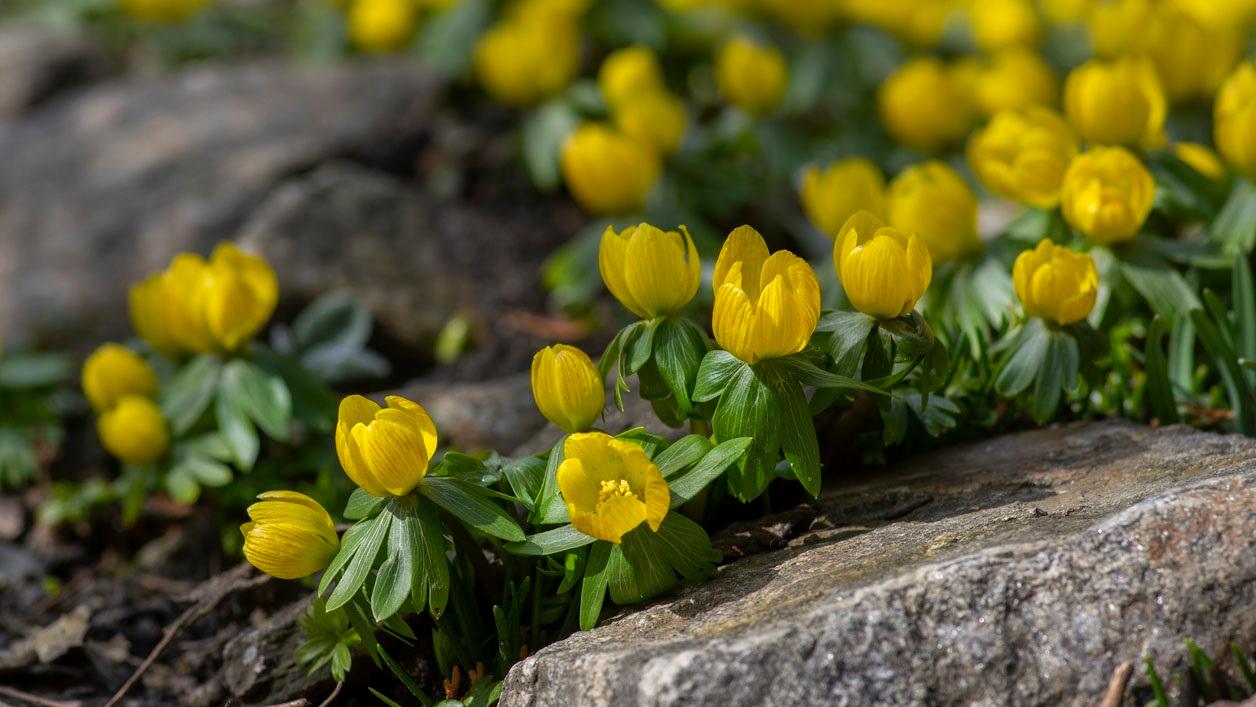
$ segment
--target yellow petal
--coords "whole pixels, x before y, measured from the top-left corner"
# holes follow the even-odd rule
[[[629,227],[619,234],[615,233],[614,228],[609,225],[603,233],[599,249],[599,270],[604,283],[615,298],[638,317],[649,318],[645,310],[633,296],[626,281],[627,261],[627,252],[629,239],[637,227]]]
[[[656,227],[642,223],[628,242],[626,257],[626,283],[635,301],[639,303],[645,318],[672,315],[688,302],[688,291],[690,283],[690,266],[686,259],[688,254],[684,238],[677,232],[666,233]]]
[[[742,282],[740,286],[752,298],[757,296],[759,288],[759,277],[763,264],[769,256],[769,250],[762,236],[753,228],[745,224],[733,230],[728,236],[717,259],[712,286],[718,290],[725,282],[729,272],[736,263],[741,263]]]

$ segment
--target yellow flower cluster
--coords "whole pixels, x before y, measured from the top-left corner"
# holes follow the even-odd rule
[[[81,374],[82,389],[92,407],[98,413],[97,432],[102,444],[114,457],[127,464],[149,464],[163,457],[169,448],[169,434],[165,420],[154,399],[159,385],[157,375],[146,361],[128,348],[109,342],[97,349],[86,361]]]
[[[586,8],[583,0],[516,0],[508,8],[506,16],[483,34],[476,45],[474,56],[475,70],[480,83],[495,100],[506,105],[521,106],[531,105],[557,94],[567,87],[577,74],[580,65],[582,36],[578,21]]]
[[[604,61],[599,72],[598,82],[616,128],[623,133],[652,148],[661,155],[671,155],[679,147],[687,125],[687,115],[683,101],[668,90],[656,55],[648,47],[632,46],[612,53]]]
[[[1059,202],[1059,195],[1065,172],[1078,151],[1076,137],[1067,122],[1055,112],[1045,108],[1033,107],[1020,111],[1006,111],[998,114],[983,128],[975,132],[968,142],[967,160],[976,175],[990,190],[1005,198],[1041,208],[1054,208]]]
[[[130,293],[130,312],[132,324],[138,334],[156,350],[170,356],[209,352],[234,352],[249,342],[268,321],[278,301],[278,282],[274,272],[263,258],[242,252],[233,244],[225,243],[217,246],[208,262],[199,255],[184,253],[176,256],[169,267],[132,287]]]

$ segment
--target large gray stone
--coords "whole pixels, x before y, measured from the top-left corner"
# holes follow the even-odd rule
[[[112,67],[104,56],[82,37],[72,32],[51,30],[33,24],[19,23],[0,28],[0,121],[12,117],[60,91],[102,76]]]
[[[0,303],[0,327],[9,339],[43,338],[49,345],[78,344],[126,333],[126,284],[166,265],[176,251],[208,251],[216,241],[231,237],[276,182],[338,156],[386,153],[409,140],[427,124],[442,83],[409,60],[319,66],[255,63],[197,68],[166,77],[116,80],[59,96],[0,126],[0,281],[6,284]]]
[[[501,705],[750,705],[947,704],[1015,705],[1099,704],[1116,665],[1153,655],[1163,672],[1182,667],[1184,638],[1219,656],[1232,639],[1249,651],[1256,647],[1256,442],[1175,427],[1157,431],[1116,421],[1048,428],[943,451],[894,468],[870,471],[825,492],[814,508],[816,519],[785,548],[731,562],[711,581],[548,647],[511,669]]]

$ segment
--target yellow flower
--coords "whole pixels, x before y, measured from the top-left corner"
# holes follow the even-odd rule
[[[1250,179],[1256,180],[1256,64],[1245,62],[1236,69],[1224,83],[1217,96],[1214,109],[1214,139],[1219,151],[1236,170]]]
[[[340,405],[335,437],[336,449],[342,466],[351,480],[369,494],[380,497],[407,495],[425,477],[431,459],[437,448],[437,432],[431,417],[421,405],[399,396],[386,396],[386,409],[361,395],[352,395],[343,399]]]
[[[632,46],[612,52],[603,62],[599,70],[598,79],[599,87],[610,108],[615,109],[643,95],[667,90],[656,54],[650,49],[643,46]]]
[[[233,352],[248,342],[268,321],[278,301],[278,283],[274,272],[263,258],[243,253],[232,243],[218,245],[209,262],[197,255],[186,253],[176,256],[167,270],[156,274],[130,289],[130,310],[132,323],[138,334],[157,350],[171,356],[193,352]]]
[[[1014,262],[1013,279],[1015,290],[1028,315],[1039,317],[1063,326],[1087,318],[1096,303],[1098,287],[1098,276],[1095,264],[1090,255],[1076,252],[1055,244],[1049,239],[1043,239],[1035,249],[1022,252]]]
[[[1046,17],[1050,22],[1058,24],[1075,24],[1085,19],[1095,1],[1096,0],[1041,0],[1040,4]]]
[[[543,13],[522,13],[499,22],[481,35],[475,50],[474,61],[477,76],[482,86],[499,103],[515,106],[529,106],[558,93],[568,86],[579,70],[581,50],[581,37],[578,25],[561,15],[556,16]]]
[[[970,0],[970,25],[978,46],[982,51],[993,52],[1015,46],[1028,46],[1037,44],[1040,38],[1040,24],[1037,12],[1031,0]]]
[[[413,0],[354,0],[347,17],[350,38],[355,46],[367,52],[390,52],[399,50],[409,42],[414,33],[417,22],[417,12]]]
[[[815,165],[805,168],[802,177],[801,198],[804,209],[812,222],[827,236],[836,237],[838,230],[852,214],[860,210],[866,210],[878,215],[885,215],[885,180],[879,168],[869,160],[862,158],[851,158],[831,164],[823,169]]]
[[[718,87],[725,100],[752,115],[760,116],[768,113],[778,106],[784,97],[788,82],[788,68],[785,58],[776,48],[759,44],[745,37],[735,37],[724,44],[719,53],[716,70]]]
[[[1086,25],[1095,56],[1107,59],[1138,53],[1138,46],[1141,34],[1145,32],[1152,15],[1152,3],[1148,0],[1107,0],[1093,3],[1086,18]]]
[[[1073,70],[1066,80],[1064,95],[1065,109],[1070,122],[1085,141],[1095,144],[1151,147],[1163,142],[1163,129],[1167,108],[1163,89],[1152,65],[1144,59],[1123,58],[1110,62],[1093,60]]]
[[[677,313],[695,296],[701,281],[701,263],[694,243],[688,232],[664,231],[646,223],[616,232],[609,225],[602,236],[599,252],[599,269],[603,280],[612,294],[628,309],[642,319],[648,320]]]
[[[1075,158],[1065,174],[1061,192],[1062,211],[1067,222],[1098,243],[1111,244],[1133,238],[1148,216],[1153,206],[1155,183],[1152,175],[1137,157],[1124,148],[1116,147],[1108,148],[1100,147],[1091,149]]]
[[[1189,14],[1200,23],[1217,28],[1231,29],[1242,26],[1251,21],[1256,15],[1256,0],[1170,0],[1181,10]]]
[[[100,412],[112,407],[122,396],[135,395],[151,398],[155,396],[158,388],[158,379],[150,365],[142,358],[127,348],[114,343],[107,343],[98,348],[85,362],[81,377],[82,388],[93,409]]]
[[[1024,48],[1012,48],[1000,52],[983,61],[971,60],[960,61],[959,66],[968,65],[972,97],[981,114],[988,118],[1004,110],[1020,110],[1033,106],[1054,107],[1058,104],[1059,80],[1050,66],[1037,52]]]
[[[649,146],[604,124],[587,123],[568,136],[562,148],[561,168],[564,179],[575,200],[587,211],[602,214],[627,214],[641,211],[661,171],[658,155]]]
[[[249,506],[247,512],[251,520],[240,527],[244,540],[243,554],[248,562],[261,571],[278,579],[297,579],[309,576],[326,568],[338,552],[340,544],[333,521],[325,509],[312,498],[294,491],[270,491],[258,495],[260,501]]]
[[[98,436],[107,451],[122,462],[130,464],[148,464],[156,461],[165,455],[169,446],[169,436],[166,423],[159,408],[151,399],[138,395],[124,395],[117,399],[112,407],[101,413],[97,423]]]
[[[968,163],[980,180],[994,192],[1006,198],[1041,208],[1053,208],[1059,203],[1059,193],[1064,173],[1077,153],[1076,139],[1071,129],[1061,116],[1045,108],[1032,107],[1023,111],[1006,111],[998,114],[986,127],[975,132],[969,142],[967,152]]]
[[[960,141],[967,135],[974,117],[970,98],[962,82],[938,59],[931,57],[919,57],[902,64],[879,89],[879,108],[882,121],[890,135],[905,146],[924,152],[936,152],[949,145]]]
[[[605,407],[605,387],[598,368],[583,350],[569,345],[557,344],[542,349],[534,356],[531,369],[531,384],[535,403],[545,418],[568,433],[584,432],[590,429]]]
[[[564,459],[557,471],[557,483],[575,529],[587,535],[618,544],[624,535],[645,522],[652,531],[657,531],[668,512],[670,504],[670,490],[659,469],[646,455],[641,447],[599,432],[572,434],[564,443]]]
[[[935,263],[943,263],[959,259],[980,249],[977,233],[977,199],[967,183],[954,169],[939,161],[930,161],[907,168],[890,183],[888,194],[888,222],[901,232],[918,235],[922,239]]]
[[[899,37],[914,47],[933,47],[939,43],[959,5],[958,0],[918,0],[911,2],[900,0],[844,0],[846,14],[853,20],[877,26]]]
[[[207,4],[207,0],[119,0],[119,8],[131,18],[145,22],[160,23],[178,22],[187,18],[199,11]]]
[[[857,310],[879,319],[893,319],[910,313],[931,282],[932,262],[928,249],[917,235],[906,236],[898,229],[884,225],[879,218],[868,212],[858,212],[850,217],[841,230],[841,240],[835,243],[834,262],[848,298]]]
[[[715,298],[712,325],[716,340],[722,348],[748,364],[754,364],[761,360],[789,356],[805,348],[817,324],[820,310],[820,289],[814,270],[805,260],[784,249],[770,254],[762,236],[750,226],[741,226],[730,233],[717,260],[714,275]]]
[[[1242,57],[1247,34],[1240,25],[1220,26],[1205,25],[1174,5],[1162,3],[1147,22],[1138,28],[1138,46],[1153,62],[1167,96],[1171,101],[1184,101],[1196,98],[1210,99]]]
[[[678,148],[683,138],[688,120],[684,102],[677,97],[664,91],[646,92],[618,106],[613,113],[614,122],[619,131],[652,148],[661,155],[672,155]]]
[[[1202,175],[1214,181],[1222,181],[1228,174],[1227,168],[1218,155],[1210,148],[1203,144],[1187,142],[1180,142],[1173,145],[1173,154]]]

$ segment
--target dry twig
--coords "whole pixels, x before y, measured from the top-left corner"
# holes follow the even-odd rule
[[[1100,707],[1120,707],[1127,685],[1133,673],[1133,664],[1129,661],[1125,661],[1115,669]]]

